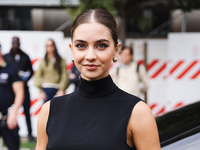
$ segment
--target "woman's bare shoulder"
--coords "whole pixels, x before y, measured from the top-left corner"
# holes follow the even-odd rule
[[[49,115],[50,107],[50,101],[49,101],[45,103],[44,103],[40,111],[39,115],[39,119],[45,121],[47,121]]]
[[[154,117],[150,108],[145,102],[141,101],[137,103],[134,108],[132,112],[132,114],[130,119],[134,121],[134,123],[138,122],[137,123],[145,124],[149,122],[150,120],[150,123],[153,119],[154,121]]]
[[[144,102],[140,101],[135,106],[132,112],[131,117],[129,123],[129,128],[132,133],[132,134],[134,141],[135,144],[138,149],[147,149],[150,147],[155,150],[160,150],[160,147],[158,134],[156,122],[151,110],[149,106]]]
[[[143,101],[139,101],[135,106],[133,110],[133,113],[143,113],[141,114],[147,113],[151,113],[152,112],[149,106]]]
[[[48,141],[48,137],[46,131],[46,127],[49,114],[50,106],[50,101],[49,101],[44,104],[43,105],[40,111],[38,119],[37,128],[37,139],[36,150],[45,150],[46,148],[46,146]]]

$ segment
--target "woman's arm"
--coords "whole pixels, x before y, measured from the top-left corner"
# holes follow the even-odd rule
[[[48,102],[47,102],[43,105],[39,115],[37,126],[37,139],[36,150],[46,150],[46,148],[48,141],[48,137],[46,131],[46,127],[49,114],[50,101]]]
[[[132,139],[133,142],[136,147],[137,150],[158,150],[162,149],[160,147],[159,137],[156,123],[153,115],[152,114],[151,110],[147,104],[141,101],[136,104],[134,108],[131,116],[129,121],[128,130],[130,131]]]

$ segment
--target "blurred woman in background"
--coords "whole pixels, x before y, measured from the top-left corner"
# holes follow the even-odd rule
[[[61,58],[59,54],[58,53],[55,42],[51,39],[48,39],[46,43],[46,53],[44,59],[42,59],[38,69],[35,75],[35,77],[34,84],[39,88],[40,92],[40,99],[43,99],[45,102],[51,99],[56,95],[56,96],[60,96],[65,94],[65,91],[69,84],[68,79],[67,73],[65,60]]]

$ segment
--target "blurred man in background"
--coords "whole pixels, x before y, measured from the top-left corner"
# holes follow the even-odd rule
[[[7,62],[17,66],[19,71],[18,73],[21,78],[22,79],[24,83],[24,87],[25,93],[23,106],[26,119],[26,121],[28,132],[28,137],[30,141],[34,141],[35,140],[33,136],[32,135],[32,129],[30,115],[30,97],[29,88],[27,84],[27,83],[32,76],[33,75],[33,71],[30,59],[28,55],[20,49],[20,41],[19,37],[13,37],[12,40],[12,47],[9,53],[5,55],[5,59]]]
[[[148,79],[146,71],[145,66],[141,64],[139,64],[133,60],[133,51],[132,47],[123,46],[120,52],[120,61],[121,59],[119,66],[117,66],[114,72],[113,77],[114,81],[118,87],[127,92],[133,95],[140,97],[140,94],[146,92],[148,88]]]

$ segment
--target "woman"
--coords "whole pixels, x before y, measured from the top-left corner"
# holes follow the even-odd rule
[[[66,66],[65,60],[61,58],[59,54],[58,53],[55,43],[52,39],[48,39],[46,43],[46,52],[45,57],[41,62],[39,66],[39,68],[36,73],[35,76],[34,84],[40,89],[40,98],[44,100],[45,102],[53,98],[55,95],[60,96],[65,94],[65,91],[68,86],[68,80]]]
[[[100,9],[96,9],[92,10],[88,10],[77,17],[72,26],[71,33],[72,44],[69,45],[71,49],[75,65],[81,73],[81,79],[79,87],[74,93],[60,97],[55,98],[49,102],[45,104],[41,110],[38,120],[38,126],[37,131],[38,139],[36,147],[36,150],[84,150],[128,150],[132,149],[143,150],[160,150],[159,138],[155,121],[150,109],[145,103],[138,98],[127,93],[119,89],[113,82],[109,74],[109,69],[112,61],[117,61],[118,53],[121,44],[117,42],[117,27],[114,18],[107,11]]]

